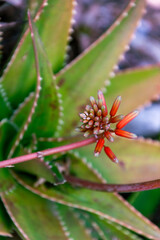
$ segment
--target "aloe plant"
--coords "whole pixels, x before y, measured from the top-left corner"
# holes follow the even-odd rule
[[[154,99],[158,92],[160,72],[158,65],[144,68],[132,69],[115,74],[118,62],[130,42],[138,23],[141,19],[145,6],[145,0],[130,0],[122,13],[109,29],[81,55],[64,67],[67,46],[69,42],[76,2],[72,0],[45,0],[41,1],[33,0],[29,6],[28,18],[29,22],[1,78],[0,93],[1,118],[0,127],[0,162],[0,239],[11,239],[15,231],[20,239],[40,240],[49,239],[117,239],[126,240],[147,238],[156,240],[160,239],[160,229],[139,211],[146,213],[138,203],[138,199],[143,198],[143,194],[130,199],[130,203],[116,192],[131,192],[156,188],[160,187],[159,174],[159,142],[139,138],[129,141],[118,138],[109,145],[123,164],[116,164],[110,161],[104,151],[97,159],[93,154],[97,139],[93,136],[86,139],[81,135],[76,133],[75,129],[79,124],[79,118],[78,114],[84,110],[84,105],[88,103],[90,96],[96,96],[98,90],[102,89],[109,109],[117,95],[122,95],[121,113],[126,114]],[[152,191],[147,193],[147,197],[150,201],[153,195]],[[158,191],[154,198],[158,199]],[[133,206],[137,207],[141,211],[136,210]],[[124,121],[119,126],[124,126]],[[147,209],[153,208],[152,204]],[[144,197],[144,206],[146,201]]]

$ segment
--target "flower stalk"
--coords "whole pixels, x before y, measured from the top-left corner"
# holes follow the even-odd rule
[[[44,150],[42,151],[29,154],[13,158],[6,160],[0,162],[0,168],[8,167],[13,165],[16,164],[32,160],[39,158],[39,156],[40,154],[45,157],[46,156],[52,155],[57,153],[69,151],[73,149],[79,148],[96,142],[96,140],[93,136],[92,138],[86,139],[82,141],[77,142],[66,145],[53,148]]]
[[[133,192],[137,192],[149,190],[160,188],[160,179],[145,182],[128,184],[110,184],[98,183],[86,180],[80,179],[76,177],[72,176],[65,176],[65,178],[67,181],[68,182],[74,186],[76,186],[93,190],[107,192],[117,192],[122,193]]]
[[[160,179],[155,180],[141,183],[125,184],[106,184],[93,182],[81,179],[78,178],[73,176],[68,175],[64,177],[67,181],[67,182],[74,186],[76,186],[89,189],[98,191],[111,192],[133,192],[149,190],[153,189],[160,188]],[[8,167],[13,165],[15,164],[22,163],[28,161],[35,160],[33,159],[38,159],[39,155],[43,156],[47,156],[58,153],[67,151],[85,146],[96,142],[96,139],[93,137],[88,139],[74,143],[54,148],[44,150],[40,152],[37,152],[17,157],[6,160],[0,162],[0,168]]]

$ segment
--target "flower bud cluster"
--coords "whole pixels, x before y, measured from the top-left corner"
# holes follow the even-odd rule
[[[134,139],[138,137],[134,134],[123,130],[121,129],[125,126],[133,119],[137,116],[139,112],[138,111],[134,111],[125,116],[121,115],[116,115],[117,112],[121,102],[121,96],[118,96],[115,100],[109,113],[108,115],[108,111],[105,99],[103,93],[99,89],[98,94],[98,100],[96,101],[94,97],[90,97],[90,102],[91,104],[86,106],[84,112],[79,114],[81,123],[83,124],[78,128],[78,131],[83,132],[84,136],[87,137],[91,135],[94,135],[97,139],[97,143],[94,152],[95,156],[99,155],[103,148],[108,157],[114,162],[118,163],[118,160],[115,155],[112,151],[108,146],[105,146],[105,139],[106,139],[111,142],[114,142],[113,133],[119,136]],[[116,123],[116,127],[114,129],[110,128]]]

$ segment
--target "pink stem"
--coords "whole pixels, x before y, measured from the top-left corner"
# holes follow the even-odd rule
[[[6,160],[0,162],[0,168],[1,168],[16,164],[23,162],[29,161],[35,159],[36,159],[40,156],[38,155],[47,156],[54,154],[62,152],[65,152],[74,149],[82,147],[93,143],[96,142],[96,139],[93,137],[82,141],[77,142],[66,145],[53,148],[44,150],[42,151],[29,154],[13,158]]]

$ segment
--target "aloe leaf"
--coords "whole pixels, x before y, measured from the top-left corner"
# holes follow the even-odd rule
[[[90,234],[89,234],[85,228],[81,223],[74,212],[73,212],[72,208],[70,208],[64,205],[56,204],[56,209],[58,216],[59,220],[65,231],[67,236],[71,239],[76,239],[74,240],[82,239],[89,240],[93,240],[93,239]]]
[[[101,160],[101,156],[98,158],[96,158],[98,164],[98,161],[101,165],[102,163],[101,168],[99,168],[93,163],[92,165],[92,161],[87,161],[87,158],[83,156],[83,158],[77,151],[71,154],[70,155],[71,166],[70,169],[70,174],[71,174],[80,178],[89,180],[95,182],[99,182],[99,179],[104,179],[110,182],[110,180],[113,184],[115,180],[111,181],[110,178],[113,174],[113,179],[116,175],[117,177],[117,172],[115,170],[118,166],[112,163],[111,163],[113,170],[110,174],[110,166],[107,166],[110,160],[105,158],[106,162],[102,161]],[[146,217],[151,217],[156,207],[159,202],[160,197],[159,196],[159,189],[155,189],[155,190],[136,193],[135,192],[136,196],[131,195],[131,198],[128,199],[130,204],[134,207]],[[124,176],[125,168],[123,168],[121,174],[121,180],[126,177]],[[132,179],[133,183],[135,180],[134,176],[133,175]],[[124,180],[122,183],[126,184],[127,180]],[[145,160],[144,167],[145,169],[146,163],[146,161]],[[121,181],[117,179],[117,184]],[[131,169],[134,165],[134,162],[132,162],[132,166]],[[92,156],[94,155],[92,154],[91,158],[89,159],[93,160]],[[94,177],[93,173],[97,176],[98,177]],[[132,170],[127,174],[131,174]],[[140,167],[137,167],[137,172],[139,168]],[[102,169],[104,169],[104,172],[102,172]],[[146,168],[151,168],[151,166]],[[129,170],[126,170],[126,174],[127,172]],[[105,173],[103,174],[101,176],[101,173]],[[126,238],[121,238],[124,239]]]
[[[21,127],[20,130],[15,138],[12,149],[11,149],[9,157],[12,156],[22,137],[31,139],[32,133],[37,137],[35,138],[42,137],[53,137],[56,132],[58,123],[59,115],[59,99],[54,78],[53,80],[52,72],[42,45],[37,32],[35,28],[32,24],[30,19],[30,25],[33,37],[33,44],[35,56],[35,60],[37,75],[37,83],[36,90],[34,96],[33,104],[26,117],[26,118]],[[21,111],[28,110],[28,106],[33,102],[31,98],[20,110],[16,116],[17,119],[19,115],[21,115]],[[24,136],[25,133],[25,137]]]
[[[71,22],[73,6],[74,1],[70,0],[63,1],[63,0],[56,1],[48,0],[48,5],[44,7],[44,2],[40,7],[41,11],[37,10],[37,16],[41,15],[40,18],[37,22],[37,28],[41,35],[41,39],[46,47],[46,50],[49,55],[49,59],[52,63],[52,67],[55,72],[59,70],[62,66],[64,59],[65,51],[68,40],[67,41]],[[9,101],[12,102],[12,106],[16,109],[19,103],[23,101],[28,95],[30,91],[34,91],[35,87],[35,83],[36,75],[34,69],[34,55],[32,49],[31,40],[27,30],[22,38],[12,59],[10,66],[6,70],[4,75],[2,78],[3,86],[8,96]],[[16,76],[14,79],[14,85],[12,81],[16,71]],[[36,16],[35,20],[39,19]]]
[[[0,121],[5,118],[6,118],[11,115],[13,111],[11,106],[6,95],[4,90],[1,84],[0,85],[0,104],[1,108],[0,117]]]
[[[5,98],[10,105],[11,105],[10,100],[12,100],[8,98],[8,92],[6,91],[6,87],[3,88],[3,83],[4,78],[6,80],[7,78],[6,85],[7,86],[9,91],[11,91],[12,94],[19,86],[21,90],[20,92],[19,90],[19,96],[17,95],[13,95],[16,97],[13,97],[14,101],[16,101],[17,105],[15,106],[13,107],[14,103],[13,103],[12,107],[15,108],[17,108],[17,106],[20,102],[22,102],[25,97],[27,97],[28,93],[26,96],[22,97],[24,89],[24,85],[26,84],[28,87],[28,83],[29,82],[23,81],[25,75],[25,79],[27,77],[30,69],[24,71],[21,68],[21,67],[25,61],[25,58],[26,54],[30,54],[31,54],[31,50],[30,53],[28,52],[31,47],[30,48],[31,42],[31,41],[29,37],[28,36],[26,40],[26,36],[29,34],[29,29],[27,28],[22,37],[14,53],[3,74],[0,80],[1,84],[2,83],[3,95],[5,95]],[[40,16],[47,1],[48,0],[43,0],[43,3],[42,1],[37,5],[37,9],[34,14],[35,15],[35,19],[33,20],[37,20]],[[23,56],[19,51],[24,44],[24,51]],[[20,54],[20,58],[18,60],[17,57],[18,52]],[[15,74],[16,71],[16,78],[14,78],[14,85],[13,82],[13,77]],[[28,79],[30,80],[34,85],[34,81],[33,79]],[[16,80],[18,81],[19,79],[19,84],[20,85],[16,84]],[[19,71],[20,73],[21,71],[22,70],[22,76],[19,75]],[[10,71],[11,69],[11,73],[10,75]],[[8,80],[8,84],[7,82]]]
[[[1,201],[0,202],[0,214],[1,212],[0,217],[0,236],[4,236],[8,237],[6,236],[10,237],[12,236],[11,233],[12,224],[10,219],[9,218],[3,205]]]
[[[19,171],[29,173],[34,175],[37,177],[45,179],[43,180],[46,181],[47,181],[56,185],[59,184],[61,184],[65,182],[65,180],[62,174],[61,174],[56,166],[52,164],[53,165],[49,165],[48,163],[41,159],[42,160],[38,159],[37,160],[33,160],[28,162],[20,163],[22,164],[17,164],[14,169]]]
[[[141,238],[129,231],[125,228],[117,224],[110,221],[108,221],[105,219],[100,219],[99,217],[92,214],[92,216],[93,220],[92,221],[94,220],[98,225],[103,232],[105,236],[111,235],[109,236],[113,237],[111,236],[115,237],[114,236],[118,238],[120,240],[124,240],[122,239],[128,240],[133,240],[131,239],[139,240],[143,238]],[[108,232],[107,230],[108,228]],[[109,235],[108,233],[109,231]]]
[[[14,180],[9,171],[9,169],[8,169],[2,168],[4,169],[0,169],[0,195],[2,192],[6,192],[7,195],[10,191],[11,193],[13,189],[14,191],[15,185],[16,185]]]
[[[31,179],[26,178],[24,175],[20,177],[16,177],[17,180],[27,188],[37,194],[45,198],[55,202],[70,206],[71,207],[81,209],[98,215],[113,222],[115,222],[125,227],[149,238],[150,239],[154,239],[158,240],[160,237],[160,231],[157,227],[144,217],[120,197],[120,196],[109,193],[100,192],[92,191],[85,189],[79,189],[73,188],[68,184],[62,185],[55,188],[48,188],[44,185],[38,186],[37,188],[33,187],[33,183]]]
[[[85,179],[87,176],[87,180],[95,182],[97,182],[97,183],[102,181],[102,178],[98,171],[95,170],[97,169],[93,169],[91,164],[87,164],[86,160],[85,158],[81,158],[78,152],[73,151],[68,155],[70,162],[70,173],[71,175],[76,176],[80,178]]]
[[[62,184],[64,184],[66,181],[64,177],[61,172],[60,172],[58,168],[54,162],[50,162],[49,165],[51,170],[54,174],[56,182],[55,181],[55,185]]]
[[[107,182],[114,183],[128,183],[141,182],[159,179],[160,176],[159,173],[160,164],[159,159],[159,143],[150,141],[140,140],[131,141],[125,140],[121,138],[116,138],[114,143],[108,144],[116,155],[122,164],[115,164],[109,160],[103,151],[99,157],[99,158],[94,157],[93,153],[94,149],[94,146],[88,146],[77,150],[77,151],[82,159],[85,158],[86,163],[91,164],[92,168],[97,170]]]
[[[56,185],[58,184],[62,184],[66,181],[65,180],[63,176],[53,161],[49,162],[45,161],[45,160],[41,154],[41,152],[39,152],[40,157],[36,159],[31,161],[20,163],[14,166],[14,170],[17,170],[22,172],[27,173],[34,175],[39,178],[43,178],[44,180]],[[31,142],[30,149],[27,149],[25,148],[21,145],[18,146],[16,150],[16,155],[18,152],[18,155],[24,155],[32,151],[33,150],[35,150],[36,145],[35,145],[37,142],[35,138],[34,140],[35,135],[32,140]]]
[[[151,218],[153,215],[156,209],[157,208],[160,201],[160,189],[155,189],[151,191],[148,191],[137,193],[134,194],[133,197],[130,197],[128,200],[133,206],[145,216],[149,218]],[[136,197],[134,197],[135,194],[136,194]]]
[[[32,193],[26,189],[19,185],[17,185],[16,189],[11,193],[7,194],[3,193],[1,194],[1,198],[11,218],[14,219],[14,223],[24,238],[25,239],[39,240],[50,239],[62,239],[66,240],[67,238],[64,233],[55,213],[54,203],[40,197]]]
[[[15,111],[14,111],[10,119],[13,123],[17,125],[18,128],[21,128],[23,124],[24,124],[26,120],[26,116],[28,116],[31,108],[32,108],[33,103],[34,99],[34,94],[32,91],[24,100],[22,103],[21,102]]]
[[[105,236],[104,234],[97,224],[97,221],[91,221],[93,220],[89,217],[90,215],[91,214],[87,212],[79,209],[72,209],[72,210],[77,218],[78,218],[81,223],[86,229],[89,234],[94,238],[92,239],[98,239],[107,240],[111,239],[109,237],[111,236]]]
[[[17,134],[17,129],[15,125],[13,123],[6,119],[3,119],[0,123],[0,139],[1,137],[0,145],[0,161],[3,160],[7,158],[7,156],[9,149],[10,145],[10,141],[14,138],[15,134]]]
[[[94,232],[93,231],[93,228],[99,232],[99,234],[103,240],[108,240],[116,238],[120,240],[131,240],[135,239],[136,240],[140,240],[141,238],[127,230],[127,229],[123,227],[118,224],[112,222],[108,220],[101,218],[98,216],[94,214],[90,213],[77,209],[73,210],[76,212],[76,216],[80,218],[80,219],[85,225],[85,226],[89,227],[90,231]]]
[[[14,138],[13,137],[17,132],[14,125],[9,121],[6,119],[5,119],[0,122],[0,139],[1,137],[0,145],[0,161],[4,160],[6,158],[8,150],[10,139]],[[15,182],[10,174],[9,169],[7,168],[4,168],[0,169],[0,193],[4,191],[6,192],[11,191],[13,190],[15,186]]]
[[[30,161],[17,164],[14,166],[14,170],[19,171],[23,173],[28,173],[34,175],[34,177],[36,177],[44,180],[44,182],[47,181],[55,185],[62,184],[66,181],[65,180],[62,174],[59,170],[58,168],[53,161],[49,162],[44,159],[40,151],[39,154],[39,158],[35,159],[37,160],[32,160]],[[26,154],[25,149],[21,147],[19,150],[18,154],[22,155]]]
[[[41,14],[40,22],[37,26],[39,32],[41,36],[42,42],[43,42],[46,49],[47,55],[49,60],[52,64],[52,68],[54,73],[58,72],[63,66],[65,58],[66,52],[66,47],[68,43],[69,39],[69,35],[71,27],[72,21],[73,16],[74,18],[74,12],[75,0],[57,0],[51,1],[53,0],[48,0],[48,6],[46,6],[42,15]]]
[[[141,107],[152,100],[156,99],[159,93],[159,88],[160,68],[157,66],[149,66],[151,67],[138,68],[125,70],[119,73],[111,80],[111,84],[107,87],[107,92],[103,94],[105,96],[108,109],[110,109],[116,97],[116,96],[121,95],[122,97],[122,102],[120,108],[120,113],[125,114],[136,108]]]
[[[117,63],[121,54],[123,53],[126,46],[129,43],[131,36],[135,30],[138,22],[142,16],[143,9],[145,4],[143,0],[141,1],[130,1],[125,9],[115,23],[90,47],[75,60],[57,75],[57,82],[61,87],[61,91],[64,101],[63,103],[65,120],[65,126],[61,133],[66,134],[77,124],[78,116],[77,114],[81,109],[87,100],[90,95],[96,95],[98,89],[102,88],[104,85],[104,81],[110,77],[114,67]],[[133,6],[135,2],[136,6],[134,8]]]
[[[35,112],[32,120],[27,131],[27,132],[31,133],[35,133],[37,137],[50,137],[54,136],[55,132],[56,132],[58,123],[59,115],[59,96],[57,92],[55,81],[55,80],[52,75],[52,71],[42,44],[37,31],[32,22],[31,30],[33,35],[33,41],[35,57],[36,61],[37,75],[37,85],[39,80],[39,86],[37,86],[37,90],[35,94],[35,98],[37,93],[38,97],[37,98],[37,107],[35,108]],[[37,55],[37,60],[36,58]]]

